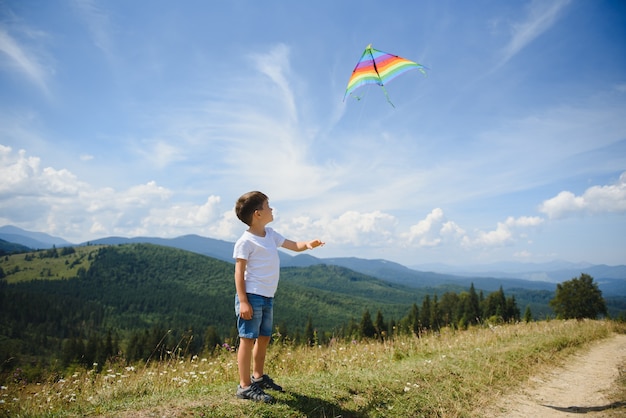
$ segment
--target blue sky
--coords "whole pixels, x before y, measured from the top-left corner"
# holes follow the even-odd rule
[[[328,244],[314,253],[319,257],[383,258],[411,266],[435,262],[457,265],[509,261],[540,262],[554,260],[626,265],[626,4],[622,1],[386,1],[328,1],[306,2],[270,1],[4,1],[0,3],[0,224],[52,234],[76,243],[107,236],[144,236],[173,237],[192,233],[233,242],[245,228],[232,212],[237,197],[252,189],[267,193],[276,218],[271,226],[294,241],[320,237]],[[358,89],[359,98],[342,100],[350,74],[366,45],[427,65],[428,76],[411,70],[387,85],[393,108],[377,85]]]

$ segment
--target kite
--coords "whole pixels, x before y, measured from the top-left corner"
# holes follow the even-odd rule
[[[384,85],[401,74],[413,69],[417,69],[426,75],[424,66],[415,62],[381,51],[374,49],[369,43],[353,71],[347,86],[343,101],[357,89],[368,84],[378,84],[383,90],[388,102],[395,107],[390,100]]]

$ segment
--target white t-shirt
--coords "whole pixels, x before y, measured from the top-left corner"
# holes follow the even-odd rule
[[[234,248],[233,257],[247,260],[247,264],[244,276],[246,292],[267,297],[273,297],[278,286],[280,265],[278,251],[277,249],[284,243],[285,238],[270,227],[265,227],[266,232],[265,237],[259,237],[245,230],[242,235],[236,242]]]

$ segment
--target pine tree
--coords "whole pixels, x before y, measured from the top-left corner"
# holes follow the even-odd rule
[[[374,326],[379,339],[383,340],[385,337],[387,333],[387,326],[384,321],[382,313],[379,308],[377,312],[376,320],[375,321]]]
[[[430,318],[431,314],[431,305],[430,296],[426,295],[423,299],[419,317],[420,319],[420,326],[422,330],[426,330],[431,328]]]
[[[305,336],[306,344],[310,346],[314,346],[316,343],[315,333],[312,322],[311,316],[308,316],[308,318],[305,330]]]
[[[531,309],[529,305],[527,305],[525,310],[524,317],[524,321],[527,323],[531,322],[533,318],[532,319],[532,314]]]
[[[365,310],[361,321],[360,328],[361,333],[362,337],[369,338],[373,338],[376,334],[376,330],[372,321],[371,314],[370,316],[369,310]]]

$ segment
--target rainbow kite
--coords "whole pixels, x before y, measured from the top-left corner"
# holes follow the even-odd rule
[[[395,55],[389,54],[372,48],[370,43],[366,48],[353,71],[344,96],[344,101],[347,96],[352,94],[356,89],[368,84],[377,84],[381,86],[388,102],[395,107],[390,100],[384,85],[393,79],[406,72],[413,69],[417,69],[426,75],[425,67],[422,65]]]

